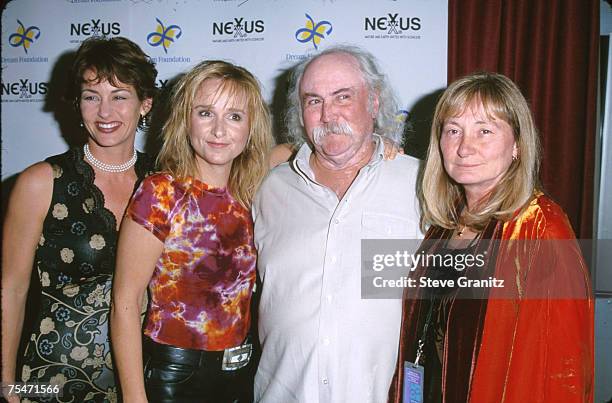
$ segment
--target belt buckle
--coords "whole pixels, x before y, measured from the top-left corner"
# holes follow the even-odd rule
[[[253,348],[251,343],[246,343],[239,346],[226,349],[224,351],[221,370],[224,371],[232,371],[237,370],[246,366],[249,362],[252,354]]]

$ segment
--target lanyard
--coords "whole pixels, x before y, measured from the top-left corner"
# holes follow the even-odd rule
[[[430,304],[430,305],[420,339],[418,340],[418,344],[414,366],[418,366],[420,358],[423,352],[423,349],[428,329],[431,322],[431,316],[432,318],[434,304],[437,300],[436,298],[432,298]]]

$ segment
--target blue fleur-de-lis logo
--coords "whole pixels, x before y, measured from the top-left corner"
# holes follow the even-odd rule
[[[175,40],[180,38],[182,34],[182,29],[177,25],[171,25],[166,28],[160,19],[156,18],[158,25],[155,32],[150,33],[147,37],[147,41],[149,45],[156,47],[161,45],[163,48],[165,53],[167,53],[167,49]]]
[[[409,111],[402,109],[401,109],[396,113],[395,118],[396,123],[402,124],[406,122],[410,118],[410,114]]]
[[[307,14],[304,15],[308,18],[307,19],[305,28],[298,29],[295,34],[297,40],[302,43],[306,43],[312,41],[314,48],[317,49],[322,39],[331,34],[333,28],[331,23],[325,20],[315,23],[312,17]]]
[[[26,29],[24,25],[19,19],[17,21],[19,25],[17,29],[16,33],[9,36],[9,42],[11,46],[16,47],[22,46],[26,54],[28,53],[28,50],[32,43],[40,37],[40,29],[35,26],[31,26]]]

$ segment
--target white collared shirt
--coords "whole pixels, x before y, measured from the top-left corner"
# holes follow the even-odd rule
[[[303,145],[292,163],[285,163],[274,169],[264,181],[254,201],[255,243],[258,250],[258,270],[263,282],[259,312],[259,333],[263,351],[255,381],[255,401],[275,403],[305,403],[332,402],[336,403],[385,402],[396,364],[402,304],[400,299],[361,299],[361,238],[422,238],[418,225],[418,207],[415,194],[418,160],[401,154],[391,161],[383,160],[384,145],[379,136],[375,134],[376,149],[370,162],[362,168],[341,201],[332,190],[316,182],[308,160],[312,152],[308,145]]]

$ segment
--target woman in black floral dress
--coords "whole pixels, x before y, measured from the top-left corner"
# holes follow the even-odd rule
[[[154,65],[136,44],[124,38],[109,39],[89,39],[80,46],[73,67],[73,95],[88,136],[86,144],[29,167],[19,177],[12,193],[4,225],[2,267],[2,382],[8,385],[17,381],[60,385],[61,395],[22,401],[96,402],[117,402],[117,390],[108,336],[108,314],[117,240],[117,231],[126,206],[135,187],[151,168],[149,160],[134,148],[136,129],[143,126],[151,109],[157,72]],[[23,323],[26,298],[31,274],[34,266],[38,272],[42,294],[36,320],[23,357],[23,367],[17,371],[16,361]],[[17,396],[10,396],[9,401],[19,401]]]

